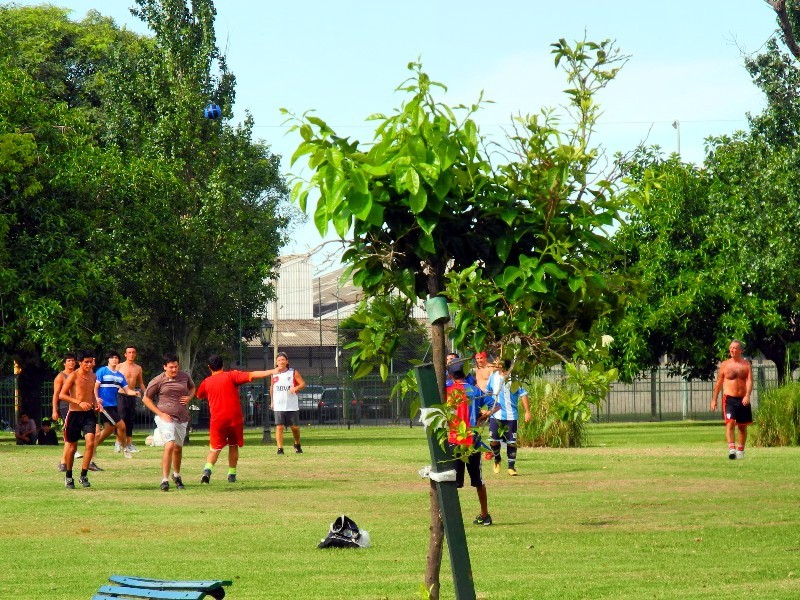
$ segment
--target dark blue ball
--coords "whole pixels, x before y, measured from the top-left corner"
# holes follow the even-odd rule
[[[213,103],[209,103],[204,109],[204,114],[205,118],[210,119],[218,119],[221,115],[221,108],[217,105]]]

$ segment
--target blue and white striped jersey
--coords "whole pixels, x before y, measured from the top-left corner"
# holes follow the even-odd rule
[[[503,420],[518,420],[518,403],[520,398],[528,395],[524,387],[520,385],[515,391],[511,391],[511,382],[506,381],[506,379],[499,371],[495,371],[490,376],[487,385],[487,392],[493,395],[495,403],[500,406],[500,409],[492,415],[492,418]]]

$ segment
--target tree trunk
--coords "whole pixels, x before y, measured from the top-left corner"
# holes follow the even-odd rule
[[[440,593],[440,570],[443,552],[444,527],[442,521],[436,488],[436,483],[430,480],[430,516],[431,520],[429,544],[426,566],[425,579],[425,586],[431,600],[438,600]]]
[[[45,379],[52,371],[46,368],[38,356],[26,355],[17,359],[22,370],[17,380],[19,391],[20,412],[24,412],[40,426],[42,416],[42,386]],[[15,414],[13,418],[15,424],[19,415]],[[50,410],[43,416],[50,417]]]
[[[431,481],[430,504],[430,514],[431,518],[429,548],[426,564],[425,581],[426,588],[429,592],[431,600],[438,600],[440,587],[440,571],[443,552],[444,529],[435,484]],[[440,393],[441,402],[444,403],[446,398],[445,375],[445,368],[446,348],[444,330],[444,323],[440,322],[431,325],[432,359]],[[439,274],[436,269],[432,269],[428,279],[429,297],[436,297],[443,289],[443,268]]]

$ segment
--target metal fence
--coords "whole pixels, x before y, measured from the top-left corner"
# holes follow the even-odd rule
[[[412,426],[416,424],[409,415],[410,399],[392,399],[391,390],[403,375],[392,374],[385,383],[377,375],[355,380],[346,375],[305,376],[306,388],[300,395],[300,415],[302,426],[340,426],[379,425]],[[664,367],[630,383],[614,383],[605,401],[592,412],[596,422],[706,420],[719,419],[719,412],[711,412],[709,407],[714,381],[689,381],[670,375]],[[270,421],[268,380],[240,386],[240,399],[246,426],[261,428]],[[13,377],[0,379],[0,428],[16,422],[15,386]],[[755,363],[754,370],[753,408],[757,411],[759,395],[767,389],[777,386],[777,371],[772,363]],[[207,400],[196,400],[191,405],[190,416],[192,429],[208,429],[210,416]],[[138,401],[134,428],[140,432],[154,428],[152,414]],[[52,382],[43,383],[41,395],[42,417],[49,417],[51,412]],[[544,377],[557,380],[564,375],[556,368]]]

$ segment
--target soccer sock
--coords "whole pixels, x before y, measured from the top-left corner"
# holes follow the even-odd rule
[[[513,469],[515,468],[515,464],[517,453],[517,449],[516,445],[507,444],[508,468]]]
[[[213,471],[213,469],[214,465],[212,463],[208,462],[205,465],[204,469],[209,471]]]
[[[86,477],[88,474],[88,470],[86,469],[81,469],[81,477]]]
[[[173,472],[173,476],[174,478],[178,478],[180,477],[180,473],[178,472]]]
[[[168,482],[169,481],[168,478],[162,478],[162,483]]]
[[[67,470],[65,474],[66,478],[73,478],[73,474],[72,470]]]
[[[728,444],[729,448],[729,450],[734,450],[736,449],[735,445],[736,444],[732,442]]]
[[[737,450],[740,451],[744,451],[744,446],[741,445],[737,447]]]
[[[228,470],[228,475],[234,474],[235,476],[236,472],[236,467],[229,467]]]
[[[501,445],[498,444],[497,446],[492,446],[492,452],[494,456],[494,460],[497,464],[501,462]]]

